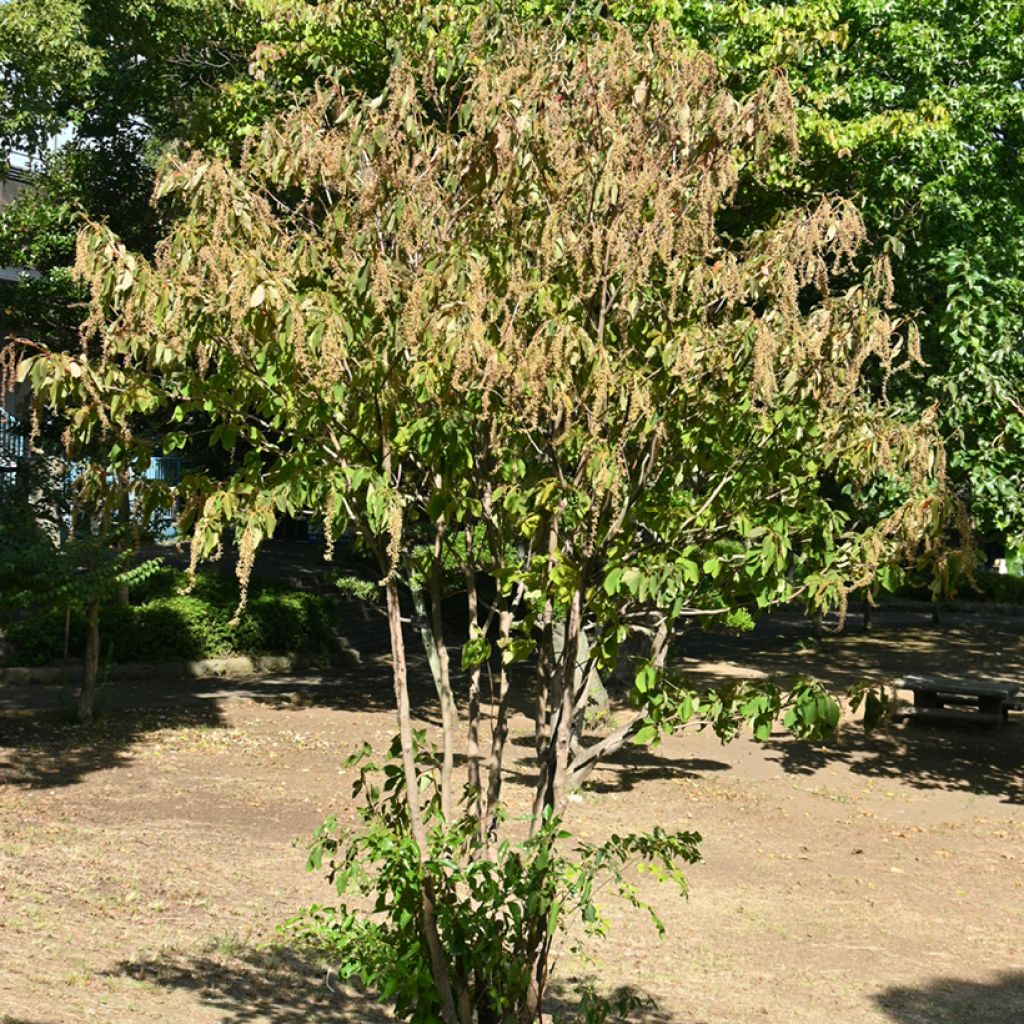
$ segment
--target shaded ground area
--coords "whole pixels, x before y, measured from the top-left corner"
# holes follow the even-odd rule
[[[211,951],[192,956],[171,953],[118,964],[107,975],[113,983],[134,982],[144,989],[181,996],[219,1014],[219,1020],[227,1024],[269,1020],[279,1024],[326,1024],[342,1020],[361,1020],[371,1024],[389,1019],[374,1008],[366,998],[338,984],[329,974],[288,948],[259,949],[222,939]]]
[[[644,894],[655,899],[669,932],[662,943],[646,921],[611,905],[612,935],[584,966],[562,953],[561,975],[594,974],[603,988],[631,985],[660,1004],[635,1018],[643,1024],[1013,1024],[1024,1019],[1024,723],[999,730],[900,726],[867,739],[851,728],[826,748],[796,744],[779,734],[761,747],[745,739],[725,748],[705,732],[675,737],[656,750],[629,750],[595,774],[593,785],[572,808],[572,828],[583,840],[658,825],[702,832],[706,862],[691,869],[689,901],[639,879]],[[303,871],[305,837],[331,811],[351,821],[350,778],[340,764],[364,740],[383,747],[393,729],[386,661],[376,658],[344,678],[269,679],[235,688],[218,681],[170,691],[145,683],[110,692],[106,720],[86,731],[61,719],[59,692],[18,698],[20,691],[0,690],[0,1017],[2,1024],[70,1024],[82,1021],[286,1024],[385,1020],[369,1001],[283,943],[277,926],[301,906],[331,899],[324,880]],[[806,622],[779,618],[745,639],[699,636],[683,645],[684,667],[704,680],[797,671],[820,675],[833,685],[913,671],[997,679],[1024,679],[1023,623],[962,617],[938,631],[908,615],[865,637],[854,631],[814,647]],[[528,722],[515,718],[511,746],[523,779],[533,770]],[[417,688],[418,715],[429,727],[436,719],[428,685]],[[510,788],[511,812],[526,808],[526,791]]]
[[[937,978],[920,987],[908,987],[898,986],[880,993],[876,998],[879,1008],[897,1024],[917,1024],[937,1019],[951,1021],[969,1021],[973,1024],[1010,1024],[1024,1019],[1024,971],[1013,971],[993,975],[986,979],[970,980],[955,978]]]
[[[922,674],[950,680],[965,678],[1024,683],[1024,616],[965,614],[947,614],[939,627],[933,626],[927,609],[902,608],[879,611],[872,629],[866,633],[851,616],[841,634],[824,634],[821,644],[815,643],[813,626],[802,616],[786,611],[764,616],[754,632],[733,637],[697,632],[684,637],[679,648],[687,669],[699,680],[712,681],[733,676],[807,674],[840,688],[860,679],[883,681],[905,674]]]
[[[854,776],[897,781],[903,785],[925,790],[937,788],[969,794],[984,794],[1002,801],[1019,805],[1024,803],[1024,775],[1022,771],[1022,738],[1020,722],[1024,716],[1017,715],[1014,725],[983,737],[969,721],[962,725],[928,726],[909,726],[870,736],[851,732],[839,743],[820,748],[774,740],[766,745],[769,755],[791,774],[811,777],[830,764],[844,764]]]

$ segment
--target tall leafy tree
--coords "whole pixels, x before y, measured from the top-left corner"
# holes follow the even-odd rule
[[[618,29],[583,38],[517,21],[484,20],[458,45],[439,33],[423,59],[399,60],[379,96],[333,85],[264,127],[236,160],[212,153],[168,161],[156,192],[171,225],[150,260],[98,225],[81,236],[77,266],[92,299],[81,353],[27,351],[19,369],[42,407],[68,417],[72,447],[109,439],[114,478],[187,439],[183,425],[159,437],[126,429],[138,414],[181,425],[202,413],[237,456],[229,478],[189,477],[180,486],[197,562],[234,526],[243,596],[256,549],[282,512],[319,509],[329,538],[352,526],[377,557],[388,609],[398,733],[383,788],[363,773],[366,830],[339,836],[328,826],[312,851],[315,864],[327,859],[339,889],[378,893],[378,915],[345,907],[313,917],[343,966],[393,1000],[403,1019],[458,1023],[535,1020],[547,984],[554,931],[573,909],[599,929],[592,885],[607,870],[626,899],[637,900],[621,866],[640,857],[679,883],[700,837],[660,832],[567,849],[567,799],[609,754],[701,717],[727,738],[747,719],[763,738],[781,713],[800,735],[819,735],[836,726],[837,707],[811,682],[782,693],[774,684],[695,694],[672,671],[667,645],[682,622],[800,598],[814,608],[834,607],[944,525],[943,454],[929,423],[899,416],[874,385],[918,364],[917,335],[889,309],[886,261],[858,263],[865,229],[853,205],[830,197],[786,209],[744,238],[725,231],[744,179],[761,181],[795,145],[791,94],[780,76],[737,98],[725,87],[713,61],[657,29],[637,39]],[[436,755],[411,721],[400,586],[411,574],[427,582],[442,724]],[[590,731],[583,713],[590,667],[610,664],[631,632],[646,638],[625,719],[610,729]],[[531,707],[536,755],[527,838],[504,821],[511,707]],[[440,617],[441,576],[454,561],[465,572],[469,631],[455,640]],[[84,486],[100,495],[112,479],[104,466]],[[478,585],[484,576],[498,584],[492,601]],[[457,745],[464,744],[466,774],[456,773]],[[858,495],[877,491],[869,518]]]
[[[625,1],[608,7],[642,27],[652,18],[667,17],[680,35],[713,52],[731,85],[745,90],[784,67],[797,100],[800,163],[781,162],[768,185],[751,188],[745,206],[755,221],[771,214],[778,202],[825,191],[853,198],[863,215],[874,249],[892,254],[896,303],[917,316],[927,366],[902,388],[906,399],[921,410],[934,406],[949,447],[952,472],[982,532],[1024,534],[1024,190],[1024,5],[1017,0],[796,0],[782,4],[765,0],[664,0],[646,5]]]
[[[75,235],[83,216],[104,220],[133,245],[147,251],[155,239],[156,223],[150,201],[156,155],[166,144],[201,133],[206,122],[204,98],[216,93],[219,81],[244,69],[250,44],[232,21],[230,5],[216,0],[173,0],[166,2],[109,3],[74,0],[15,0],[0,7],[0,153],[5,161],[13,151],[32,158],[34,183],[0,213],[0,265],[27,269],[33,273],[18,285],[5,288],[5,317],[9,331],[39,333],[74,344],[82,297],[69,281]]]

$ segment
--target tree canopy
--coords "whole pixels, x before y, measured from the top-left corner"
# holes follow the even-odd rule
[[[575,37],[599,36],[624,23],[640,34],[658,18],[667,21],[681,41],[712,53],[727,85],[744,95],[784,68],[794,95],[801,160],[780,154],[770,173],[742,181],[733,225],[737,233],[768,222],[776,211],[824,194],[852,199],[866,224],[869,250],[892,258],[895,304],[914,316],[922,335],[923,367],[899,383],[899,396],[921,414],[934,406],[950,454],[951,474],[982,530],[1019,533],[1024,519],[1021,501],[1022,379],[1024,201],[1020,188],[1024,53],[1024,5],[1001,0],[924,2],[917,0],[800,0],[784,4],[759,0],[659,0],[655,3],[518,0],[516,12],[536,24],[556,24]],[[281,0],[148,0],[128,5],[66,0],[14,0],[0,9],[0,132],[10,146],[31,147],[68,123],[77,131],[58,159],[34,211],[6,211],[20,226],[6,232],[5,261],[36,267],[41,245],[26,239],[26,230],[47,237],[76,210],[105,221],[135,249],[147,251],[160,232],[147,198],[158,155],[169,147],[238,155],[263,122],[322,81],[374,95],[380,92],[397,51],[419,61],[438,40],[447,55],[438,77],[458,75],[476,14],[489,7],[483,0],[398,4],[336,0],[318,5]],[[21,320],[37,324],[65,291],[63,272],[46,268],[47,280],[26,286]]]

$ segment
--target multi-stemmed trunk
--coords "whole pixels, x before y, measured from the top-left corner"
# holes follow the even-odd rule
[[[444,1024],[527,1024],[538,1019],[547,981],[552,935],[547,916],[523,923],[530,932],[515,954],[529,969],[529,978],[514,1004],[500,1008],[489,1004],[487,978],[458,976],[437,922],[438,901],[452,898],[441,877],[433,877],[416,764],[398,583],[392,574],[385,583],[397,710],[410,829],[418,847],[422,869],[421,925]],[[549,601],[541,617],[539,655],[536,670],[538,772],[530,834],[537,835],[550,815],[563,815],[570,793],[585,780],[601,758],[621,747],[635,730],[642,712],[607,738],[584,748],[582,710],[586,705],[596,655],[584,636],[583,606],[586,581],[579,580],[566,610],[556,616]],[[467,768],[469,809],[477,821],[475,856],[493,858],[497,847],[495,829],[502,787],[512,688],[504,658],[496,668],[484,660],[469,669]],[[442,722],[442,762],[438,781],[444,823],[454,824],[453,748],[459,731],[459,718],[451,685],[449,659],[441,615],[441,528],[439,524],[426,585],[412,597],[439,698]],[[486,635],[495,623],[499,648],[503,653],[511,639],[517,600],[498,592],[486,616],[481,617],[476,574],[468,569],[466,575],[470,636]],[[492,678],[492,727],[489,751],[482,750],[483,705],[481,686],[484,671]],[[671,627],[664,619],[651,633],[649,657],[660,668],[664,663]]]

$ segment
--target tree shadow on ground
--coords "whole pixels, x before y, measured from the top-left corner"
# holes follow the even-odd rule
[[[369,996],[362,995],[342,985],[315,962],[288,948],[278,947],[258,949],[248,947],[228,954],[211,953],[197,956],[166,954],[136,962],[122,962],[108,975],[126,977],[168,990],[178,990],[193,994],[197,1002],[220,1010],[222,1024],[241,1024],[258,1021],[262,1024],[339,1024],[343,1022],[380,1024],[393,1019],[381,1011]]]
[[[694,681],[709,685],[751,677],[810,675],[840,693],[859,680],[886,682],[909,673],[952,681],[970,679],[1018,683],[1024,676],[1024,620],[984,616],[958,616],[954,622],[940,629],[917,624],[913,617],[896,617],[888,624],[866,633],[857,629],[825,636],[819,645],[799,632],[790,615],[772,616],[792,632],[776,635],[768,631],[771,625],[740,638],[711,633],[691,635],[680,648],[686,659],[678,666]]]
[[[1024,724],[1016,721],[998,730],[969,723],[928,723],[909,721],[871,734],[847,729],[829,746],[819,746],[787,740],[770,740],[763,745],[787,773],[810,775],[833,764],[844,765],[852,774],[880,778],[890,778],[920,789],[936,789],[1000,797],[1005,803],[1024,804]]]
[[[381,655],[369,657],[360,665],[337,670],[229,678],[218,676],[183,679],[152,673],[148,678],[146,665],[137,665],[137,674],[103,684],[101,719],[108,722],[121,717],[184,708],[191,713],[210,715],[221,700],[242,696],[283,710],[314,707],[359,712],[393,712],[395,704],[390,658]],[[53,723],[68,725],[73,718],[76,699],[72,688],[37,684],[0,686],[0,750],[5,744],[6,723],[38,715]],[[441,724],[436,693],[425,658],[414,654],[409,660],[409,688],[414,717],[429,724]]]
[[[108,713],[89,726],[70,721],[67,712],[47,712],[32,714],[0,713],[0,785],[39,789],[72,785],[82,781],[89,773],[127,765],[133,759],[133,747],[148,734],[165,729],[216,729],[225,727],[223,717],[215,702],[206,702],[192,706],[118,710]]]
[[[221,701],[241,696],[284,710],[314,707],[363,712],[390,712],[395,709],[390,664],[379,657],[339,674],[264,677],[255,679],[204,678],[177,681],[146,677],[106,683],[101,695],[102,712],[94,724],[84,726],[74,721],[75,698],[72,689],[32,685],[0,688],[0,784],[42,789],[76,784],[91,773],[128,764],[132,759],[132,747],[148,734],[161,729],[225,727]],[[410,662],[410,696],[415,718],[429,725],[441,724],[436,694],[424,659],[413,657]]]
[[[921,987],[907,986],[894,986],[874,995],[874,1002],[893,1024],[1010,1024],[1024,1020],[1024,971],[1008,971],[996,977],[994,981],[979,981],[945,978],[938,978]]]
[[[545,1000],[545,1021],[554,1022],[566,1021],[574,1023],[584,1019],[580,1013],[582,991],[586,989],[597,993],[615,1006],[617,1000],[630,999],[633,1009],[627,1009],[624,1005],[625,1014],[612,1013],[607,1019],[612,1022],[627,1022],[631,1024],[675,1024],[676,1019],[658,1007],[654,999],[644,992],[631,986],[624,986],[609,992],[596,978],[586,977],[554,981],[548,988]]]
[[[314,959],[288,947],[255,948],[247,947],[236,951],[195,956],[165,954],[140,961],[123,961],[107,974],[111,977],[125,977],[164,989],[193,993],[197,1001],[221,1012],[221,1024],[245,1024],[258,1021],[262,1024],[339,1024],[360,1022],[379,1024],[395,1020],[373,997],[344,985]],[[546,1013],[571,1021],[580,1001],[573,979],[551,986]],[[634,1024],[672,1024],[673,1018],[660,1011],[644,993],[633,992],[641,1004],[627,1018]]]
[[[639,785],[653,781],[679,779],[697,779],[710,772],[726,771],[732,768],[731,764],[711,759],[694,757],[679,759],[660,756],[651,750],[635,746],[627,746],[603,761],[586,782],[586,789],[599,793],[618,793],[631,791]]]
[[[677,758],[662,755],[652,749],[633,745],[628,745],[602,760],[585,784],[585,790],[598,793],[619,793],[628,792],[645,783],[660,780],[698,779],[707,773],[730,770],[733,766],[725,762],[704,758]],[[514,769],[510,769],[510,778],[521,784],[532,785],[536,778],[536,762],[534,758],[518,758]],[[509,742],[512,746],[534,748],[533,736],[510,737]]]
[[[390,661],[382,657],[374,659],[358,666],[320,676],[303,675],[270,677],[227,684],[223,681],[211,680],[204,684],[207,696],[230,696],[232,691],[278,709],[318,707],[346,711],[394,713],[395,701]],[[441,722],[437,694],[424,658],[409,658],[409,695],[413,715],[418,721],[439,726]],[[193,695],[203,695],[195,683],[189,683],[186,690]]]

